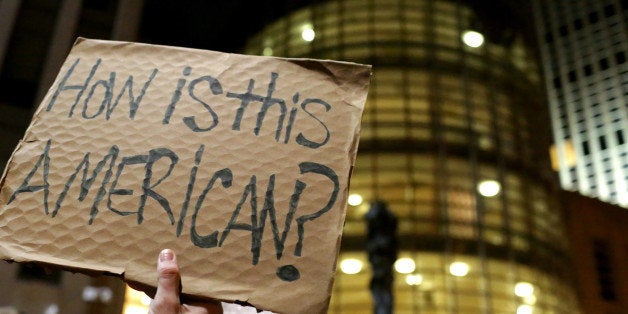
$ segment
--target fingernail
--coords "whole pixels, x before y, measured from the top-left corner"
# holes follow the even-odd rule
[[[159,256],[159,260],[163,262],[164,261],[171,261],[174,259],[174,255],[173,251],[168,249],[164,249],[160,254]]]

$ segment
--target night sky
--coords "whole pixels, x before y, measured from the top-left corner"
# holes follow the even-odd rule
[[[137,42],[204,49],[226,52],[242,53],[247,39],[262,30],[264,26],[302,7],[323,0],[145,0]],[[39,85],[39,74],[42,69],[47,51],[46,37],[51,36],[55,20],[51,20],[46,24],[40,21],[39,32],[32,30],[32,26],[25,22],[16,26],[28,31],[21,32],[22,38],[13,35],[16,49],[7,53],[0,78],[0,101],[16,106],[27,107],[33,106]],[[513,33],[509,29],[514,23],[516,15],[508,14],[517,10],[510,1],[462,0],[474,7],[484,22],[476,26],[484,33],[488,40],[508,44]],[[111,21],[103,21],[97,18],[85,21],[82,16],[78,22],[83,25],[80,35],[89,38],[107,38],[116,10],[116,2],[112,0],[90,0],[84,3],[84,7],[108,12]],[[31,40],[27,37],[39,34],[42,40]],[[30,15],[38,11],[30,9]]]
[[[144,8],[144,14],[140,30],[140,36],[139,41],[144,42],[214,50],[228,52],[239,52],[243,47],[247,38],[261,30],[263,26],[288,12],[313,1],[301,0],[282,1],[278,0],[241,0],[219,1],[196,0],[176,1],[146,0]]]
[[[252,35],[258,32],[267,24],[286,14],[311,3],[322,2],[318,0],[156,0],[146,0],[140,32],[139,41],[149,43],[170,45],[230,52],[241,52],[247,39]],[[507,2],[503,1],[465,0],[464,2],[475,8],[483,23],[476,25],[490,40],[507,44],[512,40],[510,28],[521,22],[514,13],[518,10],[517,6],[522,4],[517,1]]]

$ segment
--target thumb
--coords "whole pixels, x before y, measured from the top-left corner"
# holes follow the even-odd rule
[[[164,249],[159,255],[157,270],[158,270],[158,281],[157,290],[153,301],[150,306],[151,313],[159,314],[164,313],[179,313],[180,309],[180,299],[179,297],[180,281],[179,267],[176,261],[176,257],[173,251],[169,249]]]

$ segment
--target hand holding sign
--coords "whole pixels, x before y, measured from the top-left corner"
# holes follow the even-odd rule
[[[207,302],[203,304],[186,304],[181,302],[179,292],[181,283],[180,279],[179,269],[174,252],[172,250],[166,249],[160,252],[157,265],[158,283],[155,298],[151,301],[149,314],[177,314],[181,313],[200,314],[214,314],[222,313],[221,305],[216,302]]]
[[[217,314],[221,313],[242,314],[273,314],[267,311],[258,312],[256,308],[236,304],[213,302],[210,301],[193,303],[181,302],[180,291],[181,280],[178,265],[176,260],[176,256],[172,250],[166,249],[160,252],[157,264],[158,283],[156,293],[154,299],[150,302],[149,314],[177,314],[181,313],[198,314]]]
[[[0,257],[8,260],[39,262],[90,273],[108,273],[123,276],[127,281],[153,285],[154,256],[165,246],[177,251],[186,294],[227,301],[240,300],[274,312],[309,313],[326,312],[346,208],[348,182],[357,149],[360,121],[370,76],[369,66],[327,61],[257,57],[171,47],[80,39],[72,50],[5,170],[0,193]]]

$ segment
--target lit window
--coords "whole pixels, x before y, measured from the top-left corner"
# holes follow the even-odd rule
[[[408,274],[414,271],[416,266],[415,265],[414,261],[410,258],[400,258],[394,263],[394,267],[397,272],[404,274]]]
[[[564,147],[563,156],[564,162],[567,167],[572,167],[576,166],[577,162],[577,155],[572,141],[568,140],[564,142]],[[552,166],[553,170],[558,171],[559,169],[560,163],[558,155],[558,150],[556,145],[552,145],[550,148],[550,154]]]
[[[360,260],[351,258],[347,258],[347,259],[342,260],[340,266],[342,272],[346,274],[356,274],[360,272],[362,268],[363,264]]]
[[[44,314],[58,314],[59,312],[59,308],[57,304],[51,304],[45,309]]]
[[[128,314],[147,313],[148,309],[148,305],[150,304],[150,298],[144,293],[133,289],[127,286],[125,294],[125,300],[123,308],[123,314]]]
[[[469,265],[463,262],[455,262],[451,264],[450,265],[449,270],[451,274],[458,277],[462,277],[467,275],[469,271]]]
[[[362,204],[363,200],[362,196],[358,194],[350,194],[348,198],[348,204],[352,206],[358,206],[358,205]]]
[[[468,46],[473,48],[477,48],[483,45],[484,41],[484,37],[481,33],[474,31],[469,30],[462,33],[462,39],[464,43]]]
[[[486,180],[481,182],[480,182],[478,186],[478,192],[483,196],[488,197],[492,197],[497,195],[500,191],[501,186],[500,186],[499,182],[492,180]]]

